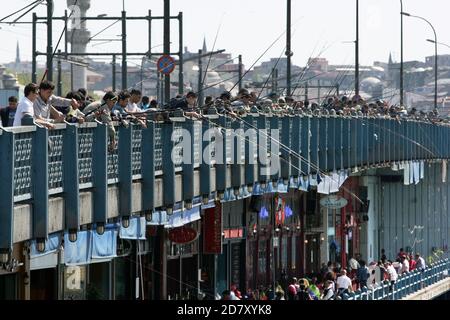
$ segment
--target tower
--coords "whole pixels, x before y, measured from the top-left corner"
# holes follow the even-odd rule
[[[73,5],[77,4],[78,9],[74,10],[70,24],[70,31],[68,31],[68,41],[71,45],[71,53],[86,53],[86,47],[90,40],[90,33],[87,29],[85,19],[87,10],[90,8],[90,0],[67,0],[68,11],[69,15]],[[80,88],[87,88],[86,67],[77,65],[73,65],[73,89],[76,90]],[[80,62],[85,62],[83,56],[72,57],[72,60],[76,60]]]
[[[20,57],[20,53],[19,42],[17,41],[16,55],[16,59],[15,62],[17,68],[19,66],[21,62]]]

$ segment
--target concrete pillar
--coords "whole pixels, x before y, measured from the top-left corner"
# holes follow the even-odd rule
[[[373,261],[377,261],[379,258],[379,251],[381,250],[378,246],[378,224],[377,220],[378,212],[378,198],[379,192],[377,192],[379,185],[379,179],[375,176],[367,176],[362,178],[362,185],[368,188],[368,198],[367,198],[370,202],[369,210],[367,214],[368,218],[368,222],[363,222],[361,228],[360,245],[362,257],[365,260],[369,263]]]

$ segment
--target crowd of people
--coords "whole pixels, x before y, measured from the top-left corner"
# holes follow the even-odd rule
[[[97,120],[108,125],[110,136],[113,141],[115,130],[112,122],[119,119],[125,126],[131,121],[146,127],[146,119],[164,120],[175,110],[182,110],[185,116],[199,119],[212,108],[216,109],[218,113],[238,118],[248,113],[269,113],[277,115],[291,114],[344,116],[351,117],[372,117],[393,118],[399,120],[406,118],[425,121],[449,123],[449,119],[440,117],[436,109],[428,114],[413,108],[409,110],[401,106],[391,106],[381,100],[371,101],[365,101],[360,97],[334,96],[324,100],[321,104],[295,100],[291,97],[281,97],[274,93],[264,98],[260,98],[258,93],[242,88],[234,98],[230,92],[225,92],[216,98],[209,96],[203,101],[199,101],[196,92],[189,92],[183,96],[177,96],[164,105],[144,95],[138,90],[116,92],[106,92],[101,100],[94,102],[85,89],[80,89],[74,92],[69,92],[65,98],[54,96],[55,85],[48,81],[44,81],[39,85],[31,83],[26,86],[24,92],[24,97],[18,104],[17,97],[10,97],[8,106],[0,110],[2,127],[20,126],[26,124],[35,123],[52,130],[57,123],[67,122],[72,123],[83,123]]]
[[[378,262],[372,262],[368,266],[359,254],[349,260],[347,268],[342,268],[340,263],[329,262],[327,265],[323,265],[319,274],[306,278],[298,279],[294,277],[286,281],[281,280],[275,284],[275,291],[271,285],[269,288],[260,287],[256,290],[248,289],[245,294],[241,293],[235,285],[231,286],[230,290],[225,290],[222,294],[221,300],[332,300],[339,300],[343,299],[344,294],[348,294],[364,288],[373,289],[377,287],[382,283],[389,283],[392,291],[400,275],[409,273],[415,270],[424,271],[427,267],[424,258],[419,254],[406,253],[402,248],[398,254],[395,261],[387,260],[384,249],[383,248],[381,257]]]

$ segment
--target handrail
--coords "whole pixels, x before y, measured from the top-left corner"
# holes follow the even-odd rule
[[[391,290],[389,284],[385,282],[381,283],[377,288],[365,288],[367,291],[367,295],[362,292],[355,293],[351,295],[344,294],[342,300],[366,300],[362,297],[366,295],[367,300],[400,300],[404,298],[436,283],[447,277],[450,270],[450,259],[444,259],[433,264],[422,271],[417,270],[401,275]]]

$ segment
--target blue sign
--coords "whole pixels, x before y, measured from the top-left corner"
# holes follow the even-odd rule
[[[171,56],[167,55],[162,55],[164,56],[160,57],[157,63],[158,72],[162,73],[166,75],[170,74],[174,71],[175,67],[175,61]]]

